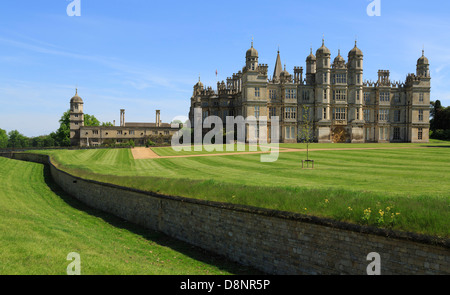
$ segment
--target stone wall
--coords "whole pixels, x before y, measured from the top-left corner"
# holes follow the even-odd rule
[[[381,274],[450,274],[450,244],[448,240],[438,241],[426,236],[395,232],[349,224],[291,213],[185,198],[164,196],[78,178],[58,169],[49,161],[47,156],[27,154],[14,154],[11,158],[50,164],[51,172],[55,182],[71,195],[90,206],[105,211],[142,226],[159,231],[178,239],[225,256],[234,261],[251,266],[270,274],[340,274],[365,275],[368,264],[367,255],[373,251],[381,255]]]

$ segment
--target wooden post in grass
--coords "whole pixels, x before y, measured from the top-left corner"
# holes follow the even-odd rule
[[[302,124],[299,129],[299,137],[300,141],[306,143],[307,147],[307,159],[302,161],[302,168],[304,168],[303,165],[306,160],[307,167],[308,169],[310,161],[312,164],[312,168],[314,168],[314,160],[309,160],[309,143],[313,142],[314,137],[313,132],[313,124],[310,117],[309,107],[308,107],[304,105],[302,107]]]

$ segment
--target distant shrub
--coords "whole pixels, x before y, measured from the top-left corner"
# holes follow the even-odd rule
[[[434,139],[443,140],[450,140],[450,129],[438,129],[434,131],[430,131],[430,138]]]
[[[149,140],[146,141],[146,147],[155,146],[156,145],[154,141],[153,143],[153,141],[149,139]]]

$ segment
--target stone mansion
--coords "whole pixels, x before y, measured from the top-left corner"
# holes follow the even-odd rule
[[[181,127],[167,123],[163,123],[160,118],[160,110],[156,111],[155,123],[133,123],[125,121],[125,109],[120,109],[120,125],[115,127],[115,121],[113,126],[85,126],[84,117],[84,103],[77,91],[70,101],[70,137],[71,145],[83,147],[96,146],[107,144],[120,144],[133,140],[136,145],[144,145],[148,139],[157,142],[169,143],[172,137]]]
[[[299,142],[299,132],[307,119],[312,124],[314,141],[322,143],[337,142],[359,143],[370,142],[429,142],[430,73],[429,60],[423,55],[418,59],[415,74],[408,74],[404,82],[395,82],[390,80],[390,73],[386,70],[378,70],[378,81],[364,81],[363,76],[363,53],[357,46],[356,41],[354,48],[350,50],[346,61],[340,53],[331,62],[331,53],[322,39],[322,45],[314,55],[312,49],[306,60],[306,73],[302,67],[294,67],[292,74],[282,67],[279,50],[272,76],[269,80],[267,64],[258,64],[259,55],[252,42],[251,48],[246,52],[245,67],[217,85],[217,90],[207,87],[200,81],[194,86],[189,115],[190,121],[194,123],[194,108],[201,108],[204,118],[212,115],[221,117],[224,123],[227,116],[244,116],[267,117],[269,129],[272,116],[279,116],[279,142],[290,143]],[[270,143],[270,131],[267,139]]]

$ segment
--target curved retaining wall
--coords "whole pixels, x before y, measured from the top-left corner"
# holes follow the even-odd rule
[[[380,253],[381,260],[381,274],[450,274],[450,244],[448,240],[436,241],[429,237],[353,225],[291,213],[228,204],[161,195],[78,178],[56,168],[50,161],[48,156],[23,153],[13,153],[8,156],[15,159],[49,164],[54,181],[68,193],[88,205],[150,229],[157,230],[178,239],[225,256],[234,261],[251,266],[270,274],[340,274],[365,275],[369,262],[366,257],[372,252]]]

